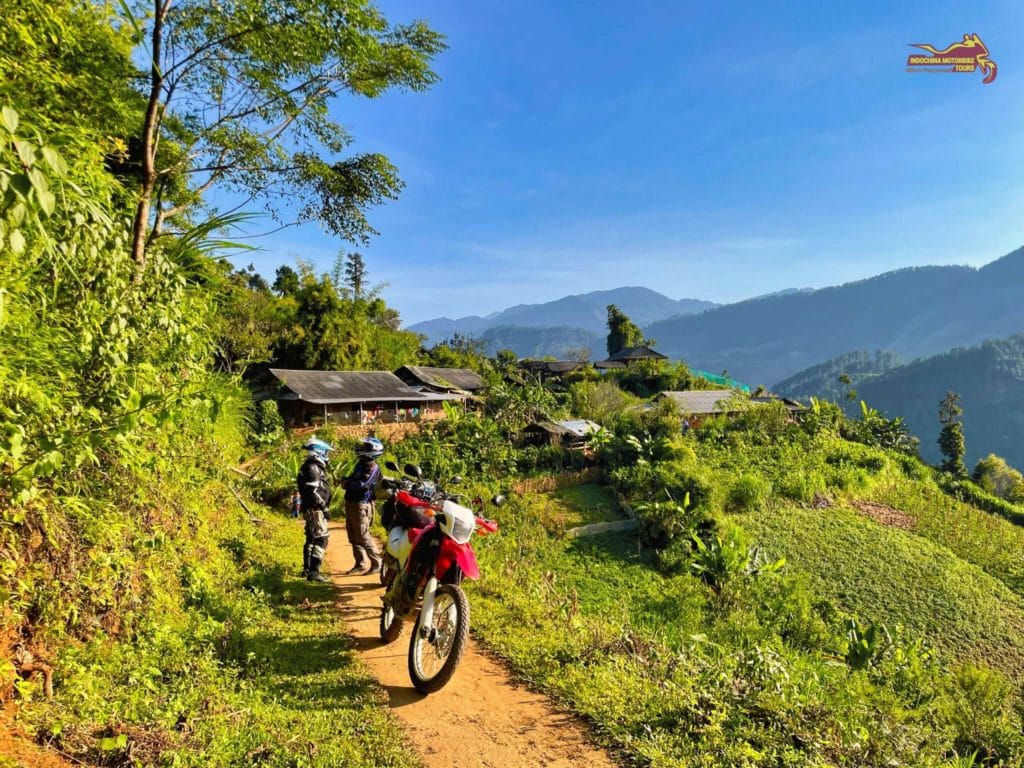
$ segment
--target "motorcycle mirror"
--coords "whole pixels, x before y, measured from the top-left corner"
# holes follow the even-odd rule
[[[463,479],[460,475],[455,475],[448,483],[452,485],[457,485],[463,483]]]
[[[407,475],[418,479],[422,477],[422,471],[420,467],[414,464],[409,463],[405,465],[404,472]]]
[[[392,460],[385,461],[385,467],[390,470],[395,472],[399,472],[400,470],[396,462]]]
[[[503,506],[506,500],[503,495],[498,494],[491,499],[491,503],[495,506]]]

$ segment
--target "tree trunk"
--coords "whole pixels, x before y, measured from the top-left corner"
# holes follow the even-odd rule
[[[133,224],[132,255],[137,267],[136,280],[140,279],[145,268],[147,236],[153,195],[157,177],[155,158],[158,141],[158,133],[161,115],[161,95],[163,84],[163,75],[161,67],[161,56],[164,22],[172,0],[154,0],[154,16],[151,43],[151,86],[144,121],[142,139],[142,179],[138,202]]]

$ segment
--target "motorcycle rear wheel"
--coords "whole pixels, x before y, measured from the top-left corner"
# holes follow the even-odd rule
[[[469,604],[462,589],[455,585],[446,584],[438,588],[434,602],[433,624],[425,638],[420,631],[421,614],[417,617],[410,642],[408,658],[408,669],[414,688],[424,694],[434,693],[446,685],[454,674],[468,643],[469,633]]]

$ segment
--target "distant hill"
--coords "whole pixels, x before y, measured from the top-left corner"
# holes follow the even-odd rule
[[[800,372],[777,383],[771,389],[778,394],[805,401],[812,397],[827,399],[842,403],[851,389],[856,389],[863,382],[882,375],[903,364],[899,356],[892,352],[879,350],[872,354],[867,351],[849,352]],[[840,383],[839,378],[844,375],[850,378],[850,384]]]
[[[719,307],[695,315],[656,321],[643,330],[658,342],[658,350],[712,372],[727,369],[730,375],[753,384],[774,382],[853,349],[889,349],[905,359],[937,354],[958,346],[978,344],[988,338],[1002,338],[1024,331],[1024,248],[981,268],[957,266],[912,268],[891,272],[869,279],[820,290],[771,296]]]
[[[1024,333],[1003,340],[993,341],[900,365],[891,353],[850,353],[809,369],[776,384],[772,389],[779,393],[805,400],[812,396],[830,399],[843,404],[850,415],[857,416],[861,399],[890,417],[903,416],[914,434],[921,438],[921,455],[934,464],[940,457],[936,441],[940,427],[937,416],[939,402],[949,390],[960,393],[962,400],[969,467],[989,453],[1000,454],[1016,467],[1024,468]],[[858,394],[856,402],[846,402],[844,398],[849,387],[836,381],[843,372],[849,375]]]
[[[486,344],[488,353],[493,354],[502,349],[511,349],[520,357],[540,358],[547,357],[564,358],[568,352],[589,349],[591,359],[603,359],[606,355],[606,336],[596,334],[580,328],[566,327],[538,328],[504,325],[489,328],[479,336]]]
[[[985,342],[980,345],[921,360],[896,368],[881,376],[864,381],[859,388],[860,397],[889,416],[903,415],[912,431],[921,438],[921,453],[927,460],[938,461],[939,453],[936,441],[939,430],[937,414],[939,402],[948,390],[961,394],[969,468],[989,452],[1001,455],[1017,468],[1024,468],[1024,333],[1002,340]]]
[[[695,299],[675,300],[645,287],[625,287],[569,296],[546,303],[516,305],[486,317],[469,316],[456,319],[436,318],[411,325],[407,329],[426,335],[428,345],[450,338],[455,332],[480,337],[487,329],[501,326],[517,326],[523,328],[577,328],[603,337],[606,333],[607,304],[615,304],[640,325],[675,316],[691,314],[718,306],[712,302]]]

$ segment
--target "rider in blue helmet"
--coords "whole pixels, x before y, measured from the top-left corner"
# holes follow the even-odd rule
[[[330,480],[327,471],[328,456],[334,447],[319,438],[311,438],[302,446],[307,452],[307,458],[300,469],[297,479],[297,485],[301,500],[301,508],[305,522],[305,540],[303,556],[303,576],[311,581],[324,582],[329,580],[319,571],[325,554],[329,536],[328,524],[329,514],[328,509],[331,498]]]

